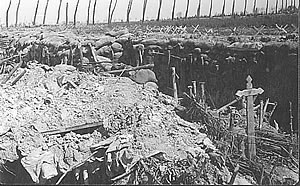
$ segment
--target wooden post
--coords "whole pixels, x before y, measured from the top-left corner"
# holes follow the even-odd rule
[[[190,0],[187,0],[186,10],[185,15],[185,19],[187,19],[188,15],[189,8]]]
[[[69,55],[69,59],[70,65],[74,66],[73,65],[73,54],[72,47],[70,44],[70,48],[69,51],[70,49]]]
[[[192,81],[193,89],[193,93],[196,98],[197,96],[197,82],[196,81]]]
[[[233,108],[230,108],[230,118],[229,131],[232,131],[234,123],[234,115]]]
[[[16,11],[16,16],[15,27],[17,27],[18,21],[18,16],[20,4],[21,0],[19,0],[18,3]]]
[[[8,18],[9,11],[11,6],[11,0],[10,0],[6,13],[6,27],[10,26],[9,25]]]
[[[88,6],[87,19],[87,25],[89,25],[90,16],[90,12],[91,0],[89,0]]]
[[[95,22],[95,13],[97,2],[97,0],[95,0],[94,3],[93,10],[93,14],[92,23],[94,26]]]
[[[73,22],[74,26],[76,26],[76,19],[78,8],[78,7],[80,0],[77,0],[77,1],[74,13],[74,24]]]
[[[201,0],[199,0],[197,11],[197,18],[200,18],[201,14],[200,16],[201,4]],[[224,0],[224,1],[225,1],[226,0]]]
[[[193,86],[188,86],[189,92],[191,98],[194,98],[193,90]]]
[[[43,21],[43,25],[45,25],[46,16],[49,2],[49,0],[46,1],[46,6],[45,7]]]
[[[173,0],[173,4],[172,13],[172,20],[174,20],[175,13],[176,1],[177,0]]]
[[[68,24],[68,1],[66,4],[66,27]]]
[[[262,127],[264,115],[264,104],[262,99],[260,102],[260,110],[259,125],[259,129],[263,128]]]
[[[249,159],[252,160],[256,155],[255,135],[255,125],[254,118],[253,99],[253,95],[248,95],[250,96],[247,96],[247,135],[247,143],[248,141],[247,148],[247,154]],[[249,90],[253,88],[251,75],[249,75],[246,80],[247,81],[246,88]]]
[[[160,20],[160,16],[162,4],[162,0],[159,0],[159,5],[158,10],[157,17],[156,21],[159,21]]]
[[[20,61],[9,73],[7,77],[3,80],[1,84],[3,84],[7,83],[7,82],[12,76],[16,70],[22,66],[23,62],[21,54],[19,54],[19,61]]]
[[[62,0],[60,0],[58,10],[58,12],[56,24],[59,24],[60,14],[61,7],[62,3]]]
[[[176,71],[175,67],[171,67],[172,72],[172,76],[173,88],[173,94],[175,101],[176,106],[178,103],[178,94],[177,90],[176,77]]]
[[[200,104],[206,105],[205,104],[205,86],[204,88],[205,82],[199,82],[201,91],[201,95]]]
[[[292,107],[292,103],[293,102],[289,101],[289,106],[290,120],[290,124],[291,138],[293,135],[293,120]]]

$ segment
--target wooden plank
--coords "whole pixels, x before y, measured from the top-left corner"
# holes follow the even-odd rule
[[[97,127],[103,125],[103,121],[99,121],[101,122],[96,122],[88,124],[77,125],[77,126],[65,127],[58,129],[56,129],[44,131],[40,132],[45,135],[53,135],[65,133],[73,131],[81,130],[90,128]]]
[[[179,104],[178,103],[178,93],[177,89],[176,76],[176,71],[175,67],[171,67],[172,73],[172,77],[173,89],[173,93],[175,101],[175,105]]]
[[[120,73],[124,71],[125,72],[133,71],[136,70],[145,69],[149,69],[154,67],[154,64],[149,64],[147,65],[140,66],[138,67],[134,67],[127,69],[124,70],[124,69],[109,71],[105,72],[108,73],[112,74],[116,73]]]
[[[253,160],[256,155],[256,151],[255,136],[255,125],[254,116],[253,99],[253,95],[249,95],[248,97],[247,95],[247,105],[246,110],[247,108],[247,143],[248,141],[247,148],[247,154],[249,159],[252,160]],[[249,90],[253,88],[251,75],[249,75],[246,80],[247,81],[246,88]]]

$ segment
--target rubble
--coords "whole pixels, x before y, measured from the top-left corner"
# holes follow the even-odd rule
[[[249,58],[257,63],[256,59],[264,55],[263,51],[279,45],[287,46],[286,50],[294,51],[297,46],[277,38],[262,39],[236,38],[225,41],[221,37],[185,38],[166,37],[162,34],[153,38],[145,33],[142,39],[126,30],[109,32],[104,35],[77,35],[69,31],[56,32],[44,31],[19,32],[14,34],[1,33],[1,37],[8,38],[10,42],[0,63],[2,65],[0,77],[3,81],[0,87],[0,150],[0,178],[2,173],[11,175],[3,177],[2,183],[77,184],[250,184],[295,183],[297,179],[293,171],[299,166],[297,161],[298,151],[293,137],[280,133],[269,124],[273,111],[266,111],[262,125],[258,127],[257,114],[255,122],[258,160],[253,161],[246,158],[243,142],[246,135],[246,109],[235,110],[234,127],[229,128],[230,120],[227,108],[230,104],[218,111],[198,101],[197,95],[187,96],[189,101],[180,105],[171,97],[162,93],[158,89],[169,90],[170,74],[163,70],[172,66],[183,67],[183,63],[187,65],[174,74],[174,78],[180,78],[179,88],[183,95],[187,95],[183,87],[193,74],[192,69],[197,65],[209,70],[209,81],[217,82],[216,76],[222,64],[247,64]],[[247,59],[243,56],[243,52],[254,54]],[[221,47],[223,53],[215,55]],[[22,173],[28,177],[19,178]],[[270,164],[267,158],[274,159]],[[223,97],[230,91],[225,90]],[[218,57],[212,58],[212,54]],[[289,149],[285,147],[289,143]]]

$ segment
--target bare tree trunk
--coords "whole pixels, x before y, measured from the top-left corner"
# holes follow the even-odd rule
[[[96,8],[97,0],[94,1],[93,14],[93,18],[92,23],[94,26],[95,22],[95,12]]]
[[[15,25],[17,28],[18,20],[18,16],[20,4],[21,0],[19,0],[18,3],[16,11],[16,16]]]
[[[188,15],[189,8],[190,0],[187,0],[186,10],[185,15],[185,19],[187,19]]]
[[[46,3],[45,9],[44,12],[43,25],[45,25],[46,15],[48,7],[49,0],[47,0]]]
[[[114,6],[111,12],[110,18],[110,22],[112,22],[113,15],[115,11],[117,3],[118,0],[115,0]]]
[[[160,17],[161,10],[162,4],[162,0],[159,0],[159,5],[157,17],[156,21],[159,21]]]
[[[285,7],[286,10],[288,7],[288,0],[286,0]]]
[[[59,7],[58,8],[58,12],[56,24],[59,24],[60,14],[61,7],[62,3],[62,0],[60,0]]]
[[[235,16],[234,17],[235,13],[235,0],[233,0],[232,9],[232,13],[231,13],[234,18]]]
[[[9,10],[11,6],[11,0],[10,0],[6,13],[6,27],[8,27],[9,26],[8,19]]]
[[[66,25],[68,25],[68,1],[66,4]]]
[[[278,12],[278,0],[276,0],[275,10],[275,14],[279,13]]]
[[[225,10],[226,0],[223,1],[222,15],[223,17],[225,14]]]
[[[247,3],[247,0],[245,0],[244,9],[243,14],[245,17],[246,13]]]
[[[39,5],[39,0],[37,0],[37,3],[34,16],[33,25],[36,25],[36,18]]]
[[[78,8],[78,7],[80,0],[77,0],[77,2],[74,13],[74,26],[76,26],[76,19]]]
[[[267,0],[266,3],[266,15],[268,14],[268,10],[269,6],[268,8],[269,4],[269,0]]]
[[[132,6],[133,0],[129,0],[128,4],[127,13],[127,23],[129,23],[130,19],[130,14]]]
[[[253,9],[253,14],[256,14],[256,0],[254,0]]]
[[[172,20],[174,20],[175,13],[176,1],[177,0],[173,0],[173,4],[172,13]]]
[[[143,21],[144,23],[146,10],[147,5],[147,1],[149,0],[144,0],[143,9],[142,23]]]
[[[210,5],[209,17],[213,16],[212,15],[213,1],[214,0],[211,0]]]
[[[283,13],[284,7],[284,0],[282,0],[281,5],[281,13]]]
[[[296,0],[294,0],[293,6],[293,10],[296,11]]]
[[[112,1],[114,0],[110,0],[109,8],[108,13],[108,24],[110,24],[111,23],[110,18],[111,13]]]
[[[201,6],[201,0],[199,0],[197,11],[197,18],[200,18],[200,14]]]
[[[91,0],[89,0],[88,8],[87,19],[87,25],[89,25],[90,12]]]

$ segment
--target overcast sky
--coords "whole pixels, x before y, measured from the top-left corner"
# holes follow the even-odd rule
[[[26,23],[32,22],[36,6],[37,0],[21,0],[21,3],[19,13],[19,22]],[[108,13],[108,8],[110,0],[97,0],[96,14],[95,18],[97,22],[106,22]],[[47,25],[56,23],[59,0],[50,0],[49,2],[46,20]],[[126,15],[128,0],[118,0],[113,20],[119,21],[122,20],[126,20]],[[133,0],[132,10],[130,16],[130,20],[141,20],[142,14],[143,0]],[[65,21],[65,12],[66,2],[69,2],[69,21],[73,21],[73,16],[77,0],[63,0],[61,11],[60,22]],[[146,12],[146,19],[155,19],[157,15],[158,4],[159,0],[148,0],[148,4]],[[87,14],[88,0],[80,0],[77,16],[77,21],[86,22],[87,18]],[[170,18],[172,9],[173,0],[163,0],[161,14],[161,18]],[[6,15],[6,11],[10,0],[0,0],[0,24],[5,24]],[[15,17],[18,0],[12,0],[11,7],[9,13],[9,24],[15,24]],[[42,23],[43,18],[43,14],[47,0],[40,0],[37,19],[37,23]],[[217,13],[221,13],[223,0],[213,0],[213,15]],[[176,13],[182,12],[183,16],[186,8],[186,0],[177,0]],[[190,0],[189,16],[195,16],[197,9],[198,0]],[[201,15],[208,15],[210,3],[210,0],[202,0]],[[242,12],[244,5],[244,0],[236,0],[236,12]],[[266,0],[257,0],[257,7],[263,10],[266,5]],[[232,0],[226,0],[226,13],[231,13]],[[247,11],[252,12],[254,0],[248,0]],[[269,7],[274,9],[276,0],[269,0]],[[95,0],[92,0],[91,11],[90,15],[92,15],[92,8]],[[281,0],[279,0],[279,7],[281,7]],[[298,7],[298,0],[296,0],[296,4]],[[288,0],[289,5],[292,0]]]

